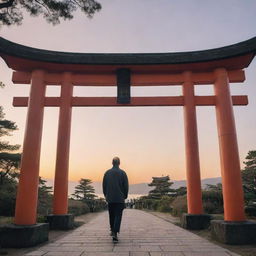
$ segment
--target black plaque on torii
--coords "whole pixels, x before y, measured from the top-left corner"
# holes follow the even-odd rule
[[[117,79],[117,103],[122,104],[129,104],[130,102],[130,95],[131,77],[131,73],[130,69],[125,68],[121,68],[116,71]]]

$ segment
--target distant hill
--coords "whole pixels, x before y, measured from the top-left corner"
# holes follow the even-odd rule
[[[152,187],[150,187],[149,188],[148,183],[141,183],[137,184],[134,184],[130,185],[129,192],[131,194],[140,194],[144,195],[148,194],[149,191],[152,190]],[[221,183],[221,177],[217,177],[215,178],[210,178],[204,179],[200,182],[202,182],[202,187],[204,188],[206,185],[207,184],[215,185],[219,183]],[[176,189],[180,187],[186,187],[186,180],[182,180],[176,181],[177,180],[172,180],[173,183],[172,188]]]
[[[148,186],[148,183],[141,183],[137,184],[131,184],[129,188],[129,194],[136,194],[143,195],[147,195],[150,190],[152,190],[152,188]],[[206,185],[207,184],[215,185],[219,183],[221,183],[221,177],[217,177],[215,178],[210,178],[204,179],[200,182],[202,182],[202,187],[204,188]],[[173,183],[172,188],[176,189],[183,186],[185,187],[186,185],[186,180],[181,180],[175,181],[177,180],[172,180]],[[95,193],[98,194],[103,194],[102,189],[102,183],[100,182],[93,182],[93,185],[95,189]],[[78,185],[78,182],[73,181],[69,181],[69,191],[68,193],[70,196],[73,192],[74,194],[75,186]],[[49,186],[53,186],[53,180],[47,179],[47,185]]]

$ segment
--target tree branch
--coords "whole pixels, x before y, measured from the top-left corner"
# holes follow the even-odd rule
[[[0,9],[5,8],[11,7],[13,5],[14,1],[15,0],[9,0],[9,1],[2,3],[0,3]]]
[[[50,15],[51,12],[50,11],[48,7],[47,8],[47,4],[46,6],[43,2],[36,0],[35,0],[38,4],[45,8],[49,15]]]

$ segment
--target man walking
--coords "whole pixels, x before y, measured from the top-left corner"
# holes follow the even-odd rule
[[[122,218],[122,213],[125,206],[125,200],[128,195],[128,189],[129,185],[127,176],[125,172],[119,168],[120,163],[120,159],[118,157],[114,157],[112,161],[113,167],[105,172],[103,180],[103,192],[107,202],[108,202],[109,218],[111,233],[114,242],[118,241],[117,233],[121,232],[120,231],[120,227]]]

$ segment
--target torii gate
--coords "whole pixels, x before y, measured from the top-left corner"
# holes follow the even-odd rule
[[[196,111],[196,106],[215,106],[217,119],[224,204],[224,222],[214,224],[220,227],[229,223],[245,225],[244,202],[240,170],[240,165],[235,124],[233,110],[233,105],[248,105],[247,96],[230,96],[229,83],[243,82],[245,78],[243,69],[247,67],[254,58],[256,51],[256,37],[249,40],[237,44],[210,50],[189,52],[138,54],[100,54],[72,53],[41,50],[20,45],[0,38],[0,55],[5,61],[9,68],[14,69],[12,81],[19,84],[31,84],[30,97],[14,97],[13,105],[17,107],[28,107],[27,119],[23,149],[20,177],[16,202],[15,225],[28,227],[36,224],[36,217],[40,153],[44,108],[44,106],[59,107],[59,119],[53,209],[53,214],[58,217],[67,216],[68,202],[68,174],[71,116],[72,107],[95,106],[124,106],[128,107],[139,106],[183,106],[186,152],[187,193],[188,213],[185,217],[185,225],[188,229],[191,221],[199,225],[203,215],[200,174]],[[159,86],[182,85],[184,95],[171,97],[130,97],[130,86]],[[72,97],[73,86],[117,86],[118,97]],[[215,96],[194,96],[194,87],[198,84],[214,84]],[[61,97],[45,97],[46,85],[61,85]]]

